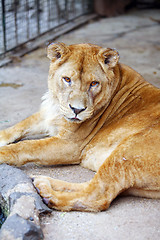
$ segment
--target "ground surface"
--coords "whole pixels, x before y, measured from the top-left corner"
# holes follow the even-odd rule
[[[129,197],[122,197],[115,200],[112,204],[109,210],[99,213],[87,213],[73,212],[65,213],[54,211],[48,216],[44,215],[41,220],[45,237],[45,240],[90,240],[115,240],[119,239],[124,240],[128,239],[139,240],[160,239],[160,201],[148,199]],[[160,25],[155,20],[160,19],[160,10],[146,10],[136,11],[138,10],[113,18],[105,18],[94,21],[78,29],[60,37],[57,42],[62,41],[68,44],[86,42],[95,43],[107,47],[114,47],[119,51],[122,62],[132,67],[143,75],[145,79],[155,85],[160,87]],[[24,57],[21,61],[0,69],[0,130],[14,124],[35,112],[39,107],[41,97],[47,88],[47,78],[49,62],[46,57],[45,49],[40,49]],[[55,177],[63,180],[79,182],[87,181],[93,177],[94,173],[79,166],[47,167],[39,167],[31,164],[21,167],[28,175],[37,174],[42,174]]]

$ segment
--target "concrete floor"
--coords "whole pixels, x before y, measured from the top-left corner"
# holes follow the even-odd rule
[[[137,240],[160,240],[160,200],[129,197],[122,197],[116,199],[108,210],[100,213],[63,212],[53,211],[50,215],[41,217],[45,240],[90,240],[118,240],[116,239],[124,240],[128,239]],[[60,37],[56,42],[62,41],[68,44],[86,42],[94,43],[106,47],[116,48],[120,54],[120,61],[132,67],[144,76],[144,78],[153,84],[160,87],[160,26],[156,20],[160,18],[160,10],[133,10],[123,15],[113,18],[103,18],[92,22]],[[21,59],[21,61],[0,69],[0,129],[8,127],[23,119],[36,111],[39,107],[41,97],[47,88],[47,78],[49,62],[46,57],[45,49],[39,49]],[[39,167],[34,165],[28,164],[21,167],[28,175],[35,174],[42,174],[55,177],[63,180],[79,182],[87,181],[93,177],[94,173],[79,166],[47,167]]]

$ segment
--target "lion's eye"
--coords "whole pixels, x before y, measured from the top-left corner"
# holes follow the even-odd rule
[[[94,87],[99,85],[99,82],[95,81],[93,81],[92,83],[91,81],[90,87]]]
[[[71,83],[71,79],[68,77],[63,77],[63,80],[68,83]]]

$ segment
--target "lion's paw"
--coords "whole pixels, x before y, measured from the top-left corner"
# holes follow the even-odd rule
[[[33,183],[35,188],[42,198],[43,202],[47,205],[48,205],[49,208],[53,208],[59,210],[64,210],[65,208],[63,204],[63,200],[61,198],[61,193],[63,197],[63,192],[58,192],[53,190],[50,182],[50,178],[43,176],[37,176],[33,178],[32,179]]]
[[[38,193],[42,198],[44,203],[50,207],[51,207],[49,203],[50,201],[53,197],[53,192],[50,182],[47,177],[43,176],[35,176],[37,177],[32,177],[33,184],[35,188]]]
[[[43,176],[37,176],[32,179],[33,181],[33,183],[37,191],[40,195],[42,198],[44,203],[50,208],[51,208],[63,211],[68,211],[75,210],[86,211],[87,209],[87,207],[84,200],[81,192],[64,191],[54,190],[53,181],[55,181],[51,178],[50,178]]]
[[[5,130],[1,130],[0,133],[0,147],[2,147],[10,143],[9,139],[7,137],[6,131]]]
[[[6,146],[8,143],[8,141],[2,138],[0,134],[0,147]]]

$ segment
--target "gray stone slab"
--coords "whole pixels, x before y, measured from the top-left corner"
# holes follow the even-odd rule
[[[0,230],[0,240],[16,240],[27,239],[25,240],[34,239],[36,240],[43,239],[43,233],[40,224],[39,215],[43,213],[48,213],[52,211],[42,202],[40,197],[35,190],[32,183],[31,179],[21,170],[15,167],[6,164],[2,164],[0,167],[0,174],[1,178],[0,185],[0,204],[2,209],[4,213],[7,218],[3,224]]]
[[[8,218],[3,225],[1,229],[0,235],[0,239],[3,240],[39,240],[44,239],[44,236],[42,231],[41,228],[30,221],[25,219],[16,214],[13,215],[8,217]]]

